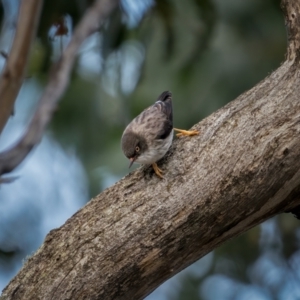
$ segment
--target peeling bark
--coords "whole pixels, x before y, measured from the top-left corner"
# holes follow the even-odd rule
[[[166,172],[163,181],[154,175],[151,168],[140,168],[94,198],[64,224],[61,228],[51,231],[38,251],[24,265],[19,273],[4,290],[1,299],[141,299],[166,280],[224,242],[275,215],[292,209],[300,205],[300,93],[299,64],[300,0],[283,0],[282,5],[288,28],[289,42],[287,59],[278,69],[256,86],[193,127],[202,133],[197,137],[176,139],[168,155],[160,162]]]

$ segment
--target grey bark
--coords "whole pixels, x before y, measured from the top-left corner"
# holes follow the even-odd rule
[[[165,171],[165,177],[160,181],[150,168],[140,168],[97,196],[65,223],[61,228],[51,231],[38,251],[24,265],[19,273],[4,290],[1,299],[141,299],[166,280],[224,242],[275,215],[295,208],[300,205],[300,82],[299,78],[300,38],[300,0],[282,0],[282,6],[288,27],[289,41],[286,61],[274,72],[256,86],[193,127],[202,132],[198,137],[177,139],[168,154],[159,164]]]

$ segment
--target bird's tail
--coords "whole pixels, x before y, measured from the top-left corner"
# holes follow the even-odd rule
[[[165,101],[169,102],[170,101],[171,103],[172,97],[172,93],[169,91],[165,91],[158,97],[157,101],[160,101],[165,102]]]
[[[172,103],[172,93],[169,91],[164,91],[158,98],[155,104],[155,106],[159,106],[161,111],[163,111],[166,115],[170,124],[173,124],[173,120]]]

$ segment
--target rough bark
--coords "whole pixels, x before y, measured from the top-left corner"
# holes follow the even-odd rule
[[[256,86],[193,127],[201,131],[201,135],[191,138],[183,138],[175,141],[170,151],[160,164],[165,171],[165,178],[161,180],[155,176],[150,168],[141,168],[129,175],[93,199],[65,223],[61,228],[51,231],[36,254],[27,261],[19,273],[4,290],[1,299],[141,299],[163,282],[222,243],[275,215],[292,209],[300,205],[300,81],[299,77],[300,11],[300,0],[283,0],[282,5],[288,27],[289,41],[287,59],[277,70]]]

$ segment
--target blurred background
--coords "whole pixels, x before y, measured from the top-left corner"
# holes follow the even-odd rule
[[[128,173],[128,161],[123,155],[120,148],[120,138],[127,123],[142,110],[153,103],[162,91],[169,90],[173,93],[175,127],[188,128],[249,89],[273,71],[283,62],[286,48],[286,34],[279,0],[122,0],[120,7],[105,24],[104,30],[90,37],[82,46],[72,74],[71,82],[41,143],[13,173],[18,179],[10,184],[0,185],[0,291],[21,268],[23,262],[40,246],[49,230],[59,226],[90,199]],[[190,300],[247,299],[281,299],[285,300],[300,299],[300,233],[298,221],[291,215],[285,214],[272,219],[225,244],[209,254],[165,283],[148,296],[148,300],[186,299]],[[70,39],[74,28],[92,0],[45,0],[37,38],[33,46],[27,77],[15,105],[15,111],[0,138],[0,151],[9,146],[22,134],[32,115],[47,80],[48,72],[52,62],[58,58]],[[0,8],[1,29],[0,50],[9,52],[14,34],[20,0],[2,0]],[[0,57],[1,68],[6,60]]]

